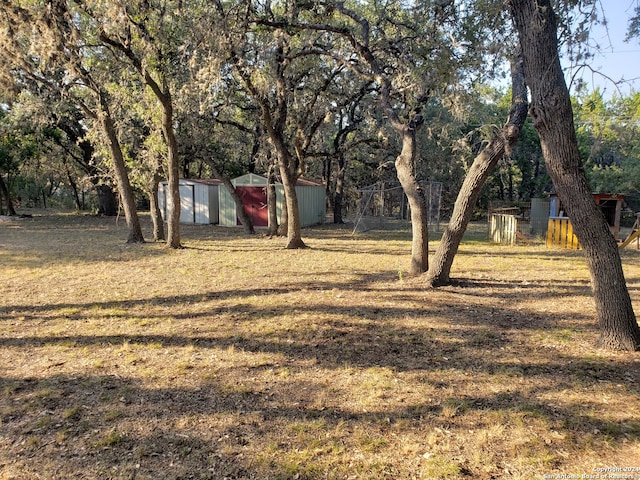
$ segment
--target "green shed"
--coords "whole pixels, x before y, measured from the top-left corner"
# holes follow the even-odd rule
[[[267,177],[251,173],[233,179],[232,183],[242,200],[245,211],[252,219],[255,227],[268,227],[267,190]],[[301,227],[323,223],[326,215],[325,187],[320,183],[300,178],[296,184],[296,191],[298,199],[301,221]],[[235,226],[240,225],[235,204],[227,189],[219,188],[219,226]],[[284,201],[284,192],[282,183],[276,183],[276,194],[277,200],[276,204],[277,214],[280,222]]]

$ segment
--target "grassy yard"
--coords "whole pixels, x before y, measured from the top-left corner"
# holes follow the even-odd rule
[[[183,250],[172,251],[159,244],[127,245],[124,221],[86,216],[51,214],[0,223],[0,479],[479,479],[614,478],[606,469],[617,468],[629,478],[640,478],[640,354],[604,352],[593,348],[598,334],[586,267],[581,253],[546,249],[539,245],[501,247],[486,243],[482,226],[463,243],[452,271],[456,284],[429,292],[404,273],[409,263],[410,233],[406,226],[351,236],[351,229],[326,226],[302,231],[309,250],[284,251],[282,238],[246,237],[238,230],[209,226],[183,228]],[[623,263],[636,309],[640,313],[640,252],[623,250]]]

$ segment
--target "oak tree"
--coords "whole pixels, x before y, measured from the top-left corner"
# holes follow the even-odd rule
[[[523,54],[525,79],[531,91],[531,102],[530,113],[539,135],[548,171],[561,201],[571,221],[575,232],[583,247],[590,273],[600,331],[599,345],[609,349],[636,350],[640,348],[640,328],[636,320],[626,283],[617,244],[602,213],[595,202],[580,159],[570,97],[561,66],[558,52],[557,19],[550,0],[510,0],[509,3],[518,33]]]

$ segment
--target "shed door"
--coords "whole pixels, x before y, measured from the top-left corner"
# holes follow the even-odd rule
[[[266,188],[264,187],[257,187],[237,186],[236,190],[242,201],[245,213],[251,218],[254,226],[259,227],[268,227],[268,214]],[[237,219],[237,224],[240,225],[241,223],[239,219]]]

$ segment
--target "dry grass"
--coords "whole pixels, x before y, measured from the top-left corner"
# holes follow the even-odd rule
[[[640,467],[640,355],[603,352],[593,348],[597,335],[586,267],[580,253],[548,250],[540,246],[499,247],[487,244],[480,233],[465,240],[453,269],[457,285],[427,292],[401,271],[408,265],[409,233],[406,228],[368,232],[352,238],[350,229],[327,226],[303,231],[310,250],[282,250],[282,239],[244,238],[239,231],[212,226],[183,228],[184,250],[171,251],[154,244],[126,246],[124,226],[109,219],[69,215],[51,215],[0,224],[0,478],[5,479],[208,479],[406,479],[419,478],[528,479],[554,475],[594,475],[602,467]],[[626,273],[636,308],[640,312],[640,253],[632,250],[623,252]]]

